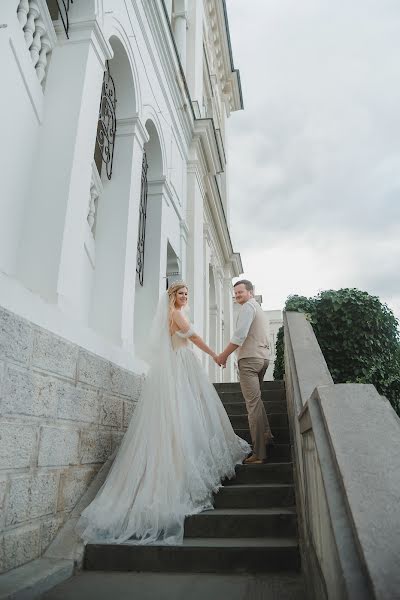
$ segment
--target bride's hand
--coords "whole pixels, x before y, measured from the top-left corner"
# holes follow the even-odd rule
[[[211,356],[215,363],[219,365],[217,366],[220,366],[220,363],[218,361],[218,356],[214,351]]]
[[[213,353],[212,357],[215,363],[219,366],[225,368],[227,363],[223,364],[220,359],[220,355]]]

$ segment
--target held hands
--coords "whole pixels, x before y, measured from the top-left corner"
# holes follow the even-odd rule
[[[224,368],[226,368],[226,363],[227,359],[224,357],[222,353],[218,355],[215,354],[213,357],[213,360],[220,366]]]

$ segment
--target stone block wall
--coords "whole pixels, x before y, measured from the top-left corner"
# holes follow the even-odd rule
[[[143,381],[143,377],[121,368],[35,325],[0,307],[0,573],[41,556],[103,463],[119,444],[135,407]]]

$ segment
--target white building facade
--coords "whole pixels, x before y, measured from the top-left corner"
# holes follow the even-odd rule
[[[189,283],[191,316],[195,328],[213,348],[221,352],[233,333],[232,279],[242,273],[241,256],[233,251],[228,225],[229,215],[226,119],[242,106],[239,74],[233,64],[225,3],[221,0],[76,0],[64,3],[47,0],[3,0],[0,7],[0,50],[3,68],[3,143],[0,152],[0,376],[1,394],[0,425],[9,433],[0,460],[0,501],[5,505],[2,543],[9,557],[1,567],[4,571],[40,555],[98,468],[123,435],[139,391],[143,366],[141,356],[157,301],[168,281],[182,277]],[[233,380],[233,366],[223,371],[203,355],[202,359],[213,381]],[[37,500],[23,501],[22,489],[37,489]],[[24,447],[17,462],[12,457],[12,445]],[[42,469],[49,489],[43,493]],[[51,453],[52,441],[63,440]],[[57,5],[68,7],[59,15]]]
[[[281,310],[263,310],[266,316],[266,320],[268,325],[268,334],[270,345],[270,362],[264,378],[264,380],[272,380],[274,379],[273,375],[276,357],[276,347],[277,335],[279,330],[283,325],[283,319]]]

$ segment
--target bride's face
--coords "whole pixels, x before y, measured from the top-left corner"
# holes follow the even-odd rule
[[[180,309],[187,305],[188,297],[188,291],[186,287],[183,287],[178,290],[176,294],[176,299],[175,304],[176,308]]]

